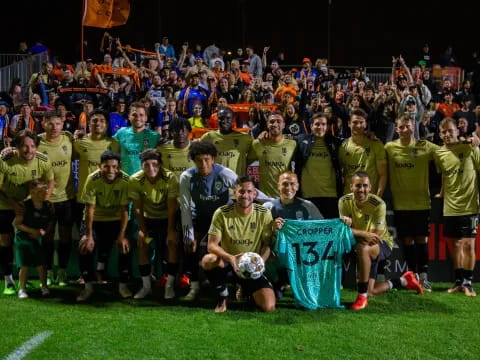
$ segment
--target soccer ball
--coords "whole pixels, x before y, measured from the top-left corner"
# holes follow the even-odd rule
[[[245,252],[240,258],[238,264],[239,270],[239,276],[244,279],[251,279],[255,280],[261,277],[265,270],[265,264],[263,258],[259,254],[252,252]]]

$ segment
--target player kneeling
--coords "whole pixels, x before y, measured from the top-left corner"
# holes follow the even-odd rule
[[[240,177],[237,181],[237,185],[235,189],[236,204],[224,205],[215,211],[208,234],[208,254],[202,258],[202,266],[210,282],[217,290],[219,297],[215,312],[225,312],[227,308],[228,289],[226,283],[227,275],[231,272],[241,286],[245,295],[251,295],[255,303],[262,311],[271,312],[275,310],[275,295],[271,284],[264,275],[257,278],[244,279],[239,266],[239,262],[244,252],[253,252],[261,255],[265,262],[269,257],[272,234],[272,216],[270,210],[253,202],[257,194],[253,181],[247,177]]]
[[[84,232],[79,244],[79,258],[80,268],[86,286],[77,297],[77,301],[87,301],[93,293],[94,259],[94,251],[97,247],[100,252],[108,253],[115,242],[119,249],[119,273],[120,277],[119,292],[122,298],[132,297],[131,293],[127,286],[129,263],[129,243],[125,236],[128,220],[128,184],[129,176],[121,170],[120,161],[120,155],[111,151],[106,151],[102,154],[99,169],[89,175],[85,184],[83,199],[86,205],[85,212],[85,227],[82,232]]]
[[[385,260],[390,256],[394,243],[386,223],[386,205],[381,198],[371,193],[371,183],[367,173],[360,171],[352,176],[350,188],[352,193],[343,196],[339,201],[339,211],[341,216],[346,216],[352,219],[351,229],[357,241],[356,249],[357,255],[357,267],[359,275],[358,286],[358,296],[352,306],[352,310],[361,310],[368,305],[367,296],[381,294],[393,288],[404,288],[415,290],[419,293],[423,293],[423,289],[412,271],[405,272],[400,278],[396,278],[380,283],[376,282],[378,263]]]

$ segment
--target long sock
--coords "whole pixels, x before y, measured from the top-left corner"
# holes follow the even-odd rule
[[[185,257],[185,265],[186,271],[191,281],[198,281],[198,258],[197,254],[193,253],[187,253]]]
[[[407,261],[408,270],[415,272],[417,271],[416,267],[415,254],[415,245],[404,245],[404,252],[406,263]]]
[[[71,249],[71,243],[67,242],[59,242],[58,247],[58,255],[59,267],[63,269],[67,269],[69,260]]]
[[[473,278],[473,270],[464,270],[463,273],[463,285],[471,285]]]
[[[404,285],[403,283],[401,282],[405,280],[402,278],[396,278],[388,280],[389,286],[390,284],[390,289],[394,288],[397,289],[401,289],[401,288],[406,286],[406,281]]]
[[[129,278],[130,270],[130,253],[126,253],[128,254],[119,254],[118,264],[119,270],[119,279],[121,283],[125,283],[128,282]]]
[[[426,244],[415,244],[415,248],[418,270],[417,268],[418,273],[428,273],[428,245]]]
[[[0,249],[0,264],[3,269],[4,274],[7,275],[12,275],[13,265],[13,247],[11,246],[1,246]]]
[[[166,265],[166,271],[163,272],[166,273],[175,277],[178,272],[178,265],[179,264],[175,263],[168,262]]]
[[[367,296],[368,292],[368,282],[359,282],[357,285],[358,292],[360,295]]]
[[[458,268],[454,270],[455,274],[455,286],[461,286],[463,282],[464,276],[464,269],[462,268]]]
[[[216,290],[219,294],[222,294],[225,290],[227,288],[226,283],[226,274],[227,276],[225,269],[218,267],[215,268],[211,270],[205,270],[205,273],[210,283]]]
[[[44,252],[45,256],[46,268],[47,270],[51,270],[53,266],[54,250],[54,245],[53,241],[44,241],[42,245]]]
[[[139,269],[142,279],[142,283],[144,288],[150,289],[151,287],[151,268],[150,264],[146,264],[142,265],[139,265]]]

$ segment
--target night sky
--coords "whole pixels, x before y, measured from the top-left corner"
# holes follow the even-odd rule
[[[299,64],[304,56],[312,58],[327,57],[328,29],[328,0],[312,2],[290,2],[250,0],[212,0],[201,2],[150,0],[131,0],[132,8],[128,24],[108,30],[112,35],[121,37],[123,43],[138,47],[144,44],[149,50],[153,48],[153,43],[166,34],[172,44],[179,47],[187,39],[191,45],[197,42],[205,47],[215,41],[218,46],[231,50],[251,43],[259,54],[265,45],[271,45],[270,60],[280,51],[285,51],[287,63]],[[331,0],[331,65],[346,65],[391,66],[391,55],[402,54],[410,63],[417,59],[423,43],[429,43],[433,59],[437,61],[447,45],[451,45],[461,64],[468,65],[473,51],[479,47],[478,32],[480,3],[476,2],[458,1],[432,1],[428,2],[412,1],[349,1]],[[62,57],[65,61],[72,62],[79,57],[82,0],[19,0],[9,2],[9,16],[4,8],[0,25],[2,32],[2,53],[14,53],[20,41],[26,41],[30,47],[38,39],[43,40],[53,53]],[[92,49],[88,55],[99,61],[97,48],[104,29],[85,28],[85,37]]]

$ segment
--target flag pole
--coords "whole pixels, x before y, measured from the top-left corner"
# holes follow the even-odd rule
[[[83,12],[81,22],[81,41],[80,45],[81,57],[81,61],[82,77],[86,76],[85,75],[84,64],[84,22],[86,14],[86,0],[83,0],[82,3],[83,7],[82,8]]]

